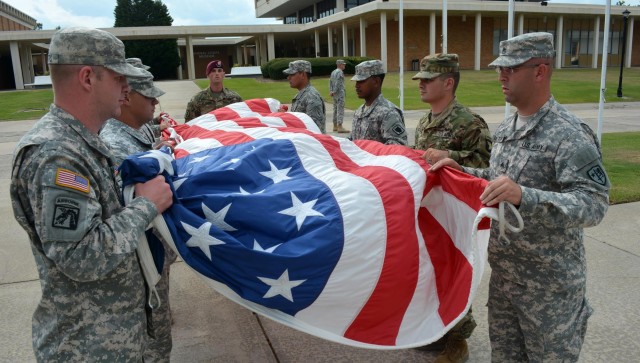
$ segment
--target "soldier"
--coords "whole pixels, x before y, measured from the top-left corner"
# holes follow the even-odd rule
[[[480,198],[483,204],[492,207],[505,200],[516,206],[525,223],[523,232],[506,231],[503,239],[496,224],[492,226],[488,255],[492,270],[489,287],[488,318],[493,362],[522,361],[537,362],[550,361],[577,362],[592,310],[586,298],[586,264],[582,229],[596,225],[603,219],[608,207],[609,181],[603,167],[599,142],[591,129],[584,122],[561,106],[551,94],[550,87],[554,54],[552,33],[526,33],[499,43],[500,56],[489,65],[496,68],[506,101],[517,107],[517,111],[501,123],[495,133],[489,168],[482,169],[462,167],[448,157],[431,166],[434,172],[446,165],[490,181]],[[508,223],[516,220],[507,215]]]
[[[462,166],[482,168],[488,166],[492,141],[487,124],[481,117],[457,102],[455,94],[460,78],[458,54],[437,54],[424,57],[420,64],[420,71],[411,79],[420,80],[419,87],[422,102],[430,104],[431,108],[430,112],[420,119],[416,130],[415,141],[415,149],[425,150],[423,157],[430,165],[446,157],[451,158]],[[465,317],[456,324],[440,341],[445,348],[436,359],[435,363],[454,362],[463,362],[467,360],[469,355],[468,348],[466,341],[471,335],[476,326],[472,313],[471,308]],[[433,347],[439,347],[437,343]]]
[[[331,73],[329,86],[330,94],[333,100],[333,131],[340,133],[349,133],[350,131],[342,127],[344,114],[345,91],[344,82],[344,71],[346,64],[345,60],[340,59],[336,61],[337,68]]]
[[[185,114],[185,122],[207,113],[213,110],[238,102],[243,102],[239,94],[223,86],[223,82],[225,75],[222,61],[218,60],[214,60],[209,62],[206,68],[206,75],[210,82],[210,86],[193,96],[187,106]]]
[[[324,102],[318,91],[311,85],[310,80],[312,70],[311,63],[305,60],[297,60],[289,63],[289,67],[283,71],[286,75],[291,88],[297,88],[298,92],[292,101],[292,105],[289,111],[306,113],[316,124],[320,129],[322,133],[325,133],[325,125],[326,119]]]
[[[131,91],[127,94],[121,107],[121,115],[108,120],[100,132],[100,136],[112,152],[117,166],[129,155],[158,148],[164,144],[148,140],[148,136],[139,131],[153,118],[158,97],[166,93],[153,85],[153,75],[145,70],[146,78],[137,78],[127,77]],[[160,300],[160,306],[153,309],[148,317],[152,323],[153,333],[144,352],[144,361],[149,362],[169,362],[172,345],[171,328],[171,314],[169,298],[169,282],[170,266],[178,257],[165,242],[164,249],[164,260],[160,279],[155,286]]]
[[[125,76],[140,77],[143,72],[125,62],[124,44],[110,33],[101,30],[84,28],[69,28],[56,32],[51,39],[48,58],[54,92],[54,101],[49,110],[19,142],[14,151],[10,191],[14,213],[19,224],[27,231],[41,282],[42,296],[32,319],[32,338],[36,359],[41,362],[93,362],[142,361],[146,328],[144,280],[136,253],[139,238],[152,220],[172,204],[172,194],[169,186],[160,175],[147,183],[135,185],[135,197],[126,208],[121,205],[114,177],[114,164],[109,151],[97,133],[108,118],[118,116],[122,102],[129,89]]]
[[[407,135],[402,111],[391,102],[385,99],[382,94],[381,89],[385,74],[382,62],[378,60],[371,60],[362,62],[356,66],[355,73],[351,80],[356,82],[355,89],[358,97],[366,101],[355,111],[350,139],[355,140],[364,139],[378,141],[385,144],[394,144],[407,145]]]

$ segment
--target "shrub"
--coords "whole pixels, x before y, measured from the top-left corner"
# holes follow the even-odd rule
[[[336,68],[336,60],[341,59],[345,60],[346,64],[345,71],[344,69],[345,74],[354,74],[356,65],[363,61],[375,59],[370,57],[352,57],[333,57],[311,58],[276,58],[261,66],[261,70],[263,77],[279,80],[287,78],[283,71],[288,68],[289,62],[300,59],[309,61],[312,66],[312,77],[327,76]]]

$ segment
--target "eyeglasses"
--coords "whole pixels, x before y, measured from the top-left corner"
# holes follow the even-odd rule
[[[505,74],[511,75],[516,72],[520,69],[525,68],[533,68],[537,67],[541,65],[549,65],[549,63],[539,63],[537,64],[525,65],[521,65],[514,67],[505,67],[497,66],[495,70],[498,74],[507,73]]]

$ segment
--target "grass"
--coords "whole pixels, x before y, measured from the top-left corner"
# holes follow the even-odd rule
[[[612,204],[640,201],[640,132],[629,132],[625,133],[606,133],[602,135],[602,149],[605,168],[611,180],[610,200]],[[601,73],[599,69],[561,69],[554,71],[552,91],[559,103],[598,103]],[[8,91],[0,93],[0,120],[14,120],[37,119],[46,113],[53,98],[52,89],[43,90]],[[459,99],[463,104],[472,107],[504,105],[504,100],[500,91],[496,73],[490,69],[481,71],[462,71],[461,82],[457,94]],[[225,79],[225,85],[239,93],[245,99],[269,97],[277,99],[284,103],[290,103],[298,90],[290,88],[286,80],[276,81],[246,78]],[[618,85],[619,68],[608,69],[605,96],[606,102],[633,101],[640,101],[640,68],[625,69],[623,76],[623,98],[617,98],[616,93]],[[416,72],[406,72],[404,76],[404,109],[409,110],[426,110],[428,106],[420,101],[417,89],[419,83],[410,79]],[[399,73],[390,73],[385,78],[383,90],[385,97],[398,104],[399,88]],[[346,108],[355,109],[362,103],[353,90],[354,82],[350,81],[351,76],[347,74],[345,82],[347,89]],[[326,100],[330,101],[328,89],[328,77],[312,78],[312,83]],[[195,80],[200,88],[207,87],[208,79]]]

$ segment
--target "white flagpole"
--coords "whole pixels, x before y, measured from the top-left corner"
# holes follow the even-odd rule
[[[605,101],[604,96],[606,88],[606,76],[608,55],[610,23],[610,12],[611,4],[610,0],[605,0],[606,5],[605,10],[605,18],[604,33],[601,67],[601,78],[600,91],[598,115],[597,130],[596,134],[599,142],[601,142],[603,115],[604,103]],[[598,49],[593,50],[598,52]],[[595,35],[599,37],[599,34]]]
[[[448,52],[447,39],[448,36],[447,31],[447,21],[448,15],[447,4],[447,0],[443,0],[442,22],[442,53],[446,53]]]
[[[399,17],[399,58],[400,68],[399,87],[400,95],[399,93],[400,103],[400,108],[404,113],[404,94],[403,90],[404,84],[403,80],[404,70],[404,46],[403,48],[404,40],[404,21],[403,4],[403,0],[400,0]]]
[[[513,37],[514,9],[514,0],[509,0],[508,13],[508,27],[507,31],[508,31],[507,39],[509,39]],[[505,119],[509,118],[510,112],[510,103],[506,102],[505,105]]]

